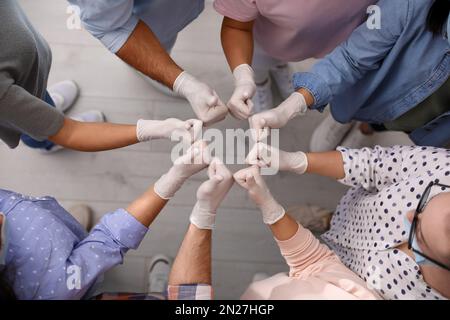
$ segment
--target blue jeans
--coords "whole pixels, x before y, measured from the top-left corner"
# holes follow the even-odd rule
[[[39,141],[36,140],[27,135],[23,134],[22,133],[21,139],[24,144],[31,148],[36,149],[41,149],[50,150],[55,144],[49,140]],[[44,101],[50,105],[51,107],[55,107],[55,104],[48,92],[47,91],[45,97]]]

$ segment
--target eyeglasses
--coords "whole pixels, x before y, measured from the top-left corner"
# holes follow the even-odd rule
[[[419,215],[423,212],[427,204],[430,194],[432,187],[437,186],[444,188],[449,188],[450,191],[450,186],[437,183],[438,182],[431,182],[427,187],[422,195],[416,210],[414,216],[411,226],[408,243],[408,249],[412,250],[416,254],[420,255],[426,259],[440,267],[450,271],[450,267],[442,263],[435,260],[435,259],[431,258],[420,251],[415,249],[412,245],[416,234],[417,223]]]

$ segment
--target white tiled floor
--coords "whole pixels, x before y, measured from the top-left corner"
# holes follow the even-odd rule
[[[67,207],[76,203],[87,203],[94,208],[97,220],[106,212],[125,206],[155,181],[169,166],[170,143],[159,141],[109,152],[87,154],[65,151],[49,156],[45,156],[21,146],[12,152],[2,145],[0,149],[0,187],[32,195],[53,195]],[[50,78],[50,83],[65,79],[75,79],[79,84],[83,93],[72,113],[93,109],[103,110],[110,122],[133,123],[140,118],[163,119],[170,116],[187,119],[194,115],[186,101],[167,97],[156,91],[131,69],[101,46],[97,41],[84,31],[69,31],[66,26],[66,2],[62,0],[20,0],[32,21],[49,42],[53,51],[53,67]],[[255,272],[273,273],[287,270],[272,238],[261,221],[259,214],[248,200],[246,194],[235,186],[224,202],[217,221],[218,228],[214,237],[214,281],[217,298],[238,298],[250,281]],[[186,229],[189,215],[195,200],[195,191],[205,176],[200,174],[189,181],[170,204],[165,208],[138,250],[128,254],[124,264],[106,274],[104,290],[136,291],[145,292],[148,264],[153,254],[163,253],[174,256]],[[213,86],[225,101],[232,92],[232,79],[220,47],[219,34],[221,20],[208,2],[206,12],[180,35],[174,51],[174,56],[178,63]],[[345,188],[330,180],[311,176],[299,177],[287,174],[281,174],[268,180],[276,198],[287,207],[303,203],[314,204],[333,209]],[[312,111],[306,117],[292,121],[281,133],[281,147],[287,150],[297,150],[306,148],[313,129],[320,123],[323,115]],[[375,138],[376,142],[387,144],[409,141],[400,135],[384,134]],[[247,125],[229,118],[217,128],[236,128]],[[296,65],[297,70],[307,68],[311,61]]]

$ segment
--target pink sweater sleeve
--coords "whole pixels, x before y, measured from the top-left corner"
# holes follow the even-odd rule
[[[290,276],[296,276],[296,275],[312,265],[328,260],[339,260],[332,250],[331,250],[325,245],[320,243],[320,241],[308,230],[299,224],[299,228],[296,234],[291,239],[284,241],[276,240],[280,248],[282,254],[290,268]]]

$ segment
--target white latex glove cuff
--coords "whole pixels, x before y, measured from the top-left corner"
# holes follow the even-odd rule
[[[273,225],[284,217],[286,213],[284,208],[275,200],[272,198],[270,198],[261,205],[260,204],[260,209],[262,213],[264,223],[268,225]]]
[[[298,92],[295,92],[291,94],[291,95],[283,104],[283,106],[290,116],[289,115],[289,120],[291,120],[296,117],[305,115],[308,110],[307,104],[305,99],[303,95]]]
[[[166,200],[170,200],[181,187],[187,178],[186,178],[181,175],[175,173],[173,167],[167,173],[160,177],[160,179],[155,183],[154,188],[154,192],[161,198]]]
[[[255,85],[254,78],[254,72],[250,65],[246,64],[241,64],[234,69],[233,73],[235,81],[236,86],[241,85],[248,84]]]
[[[216,214],[202,209],[199,204],[198,202],[197,202],[193,209],[193,210],[190,216],[190,220],[191,224],[195,225],[197,228],[207,230],[212,230],[215,228],[215,224]]]
[[[198,82],[195,77],[191,75],[185,71],[183,71],[176,79],[173,86],[174,92],[187,98],[187,94],[188,94],[185,89],[186,85],[186,84]]]

